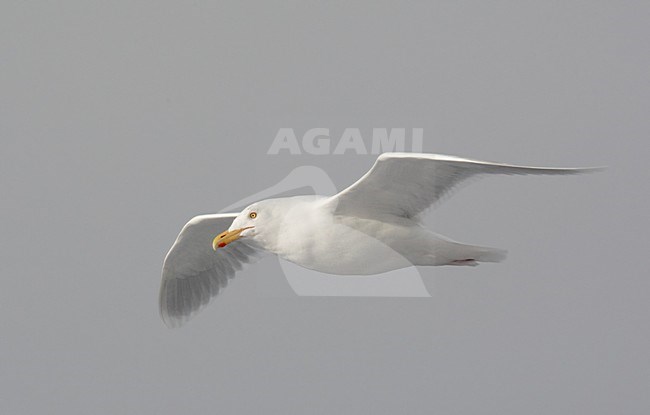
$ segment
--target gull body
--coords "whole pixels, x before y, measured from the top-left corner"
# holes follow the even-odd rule
[[[240,212],[197,216],[185,225],[165,259],[160,294],[160,309],[163,320],[170,327],[180,326],[208,303],[244,263],[254,260],[259,252],[271,253],[306,268],[330,274],[349,275],[371,275],[411,266],[476,265],[480,262],[499,262],[505,258],[506,250],[463,244],[434,233],[421,225],[421,218],[426,210],[437,203],[460,183],[476,175],[493,174],[531,174],[564,175],[595,171],[599,168],[555,168],[519,166],[479,161],[444,155],[412,153],[386,153],[379,156],[371,170],[349,187],[333,196],[300,196],[262,200],[250,205]]]
[[[495,262],[505,257],[505,250],[461,244],[436,234],[421,226],[418,221],[407,218],[392,218],[388,221],[349,216],[337,216],[334,205],[330,203],[330,198],[319,196],[296,196],[287,198],[269,199],[250,205],[237,216],[228,230],[229,232],[246,227],[250,227],[239,235],[255,247],[274,254],[303,267],[325,273],[341,275],[369,275],[378,274],[414,265],[475,265],[477,260]],[[255,219],[248,218],[251,212],[256,212]]]

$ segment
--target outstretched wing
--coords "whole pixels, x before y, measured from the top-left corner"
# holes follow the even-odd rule
[[[331,198],[327,203],[333,203],[335,214],[374,218],[385,218],[389,215],[407,218],[414,217],[438,201],[460,183],[473,176],[483,174],[506,174],[515,175],[536,174],[557,175],[576,174],[599,170],[599,168],[554,168],[519,166],[487,162],[443,155],[416,153],[385,153],[380,155],[371,169],[355,183]]]
[[[218,294],[244,263],[251,262],[255,257],[256,250],[240,240],[230,243],[227,249],[220,249],[215,252],[212,248],[212,241],[214,237],[229,228],[237,213],[227,213],[195,216],[185,225],[165,258],[163,266],[159,302],[161,318],[168,327],[177,327],[183,324],[209,303],[210,299]]]

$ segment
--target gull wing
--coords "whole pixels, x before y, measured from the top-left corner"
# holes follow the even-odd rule
[[[380,155],[371,169],[354,184],[330,198],[327,203],[332,203],[335,214],[371,218],[386,218],[390,216],[413,218],[437,202],[459,184],[472,176],[484,174],[498,174],[519,175],[534,174],[557,175],[577,174],[600,170],[600,168],[553,168],[520,166],[480,161],[444,155],[417,153],[385,153]]]
[[[185,225],[165,258],[163,266],[159,302],[161,318],[168,327],[177,327],[183,324],[202,309],[227,285],[228,281],[244,264],[256,259],[256,250],[239,239],[230,244],[227,249],[220,249],[215,252],[212,248],[212,241],[215,236],[229,228],[237,213],[226,213],[195,216]]]

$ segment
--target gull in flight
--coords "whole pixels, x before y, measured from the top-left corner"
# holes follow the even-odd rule
[[[179,327],[209,303],[243,265],[257,259],[262,252],[268,252],[305,268],[330,274],[347,275],[373,275],[411,266],[474,266],[481,262],[499,262],[505,258],[506,250],[459,243],[422,227],[420,220],[425,211],[439,201],[462,182],[478,175],[491,174],[524,175],[530,174],[563,175],[593,172],[601,168],[555,168],[520,166],[474,160],[445,155],[412,153],[385,153],[380,155],[371,169],[355,183],[333,196],[299,196],[262,200],[252,204],[239,213],[208,214],[194,217],[184,226],[164,260],[159,301],[161,318],[168,327]]]

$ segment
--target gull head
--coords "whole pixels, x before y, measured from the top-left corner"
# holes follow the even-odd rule
[[[278,222],[273,220],[277,218],[277,210],[271,200],[268,200],[255,203],[247,207],[240,213],[236,217],[229,228],[215,237],[212,242],[213,251],[224,247],[237,240],[241,239],[264,246],[264,242],[274,231],[277,226]]]

